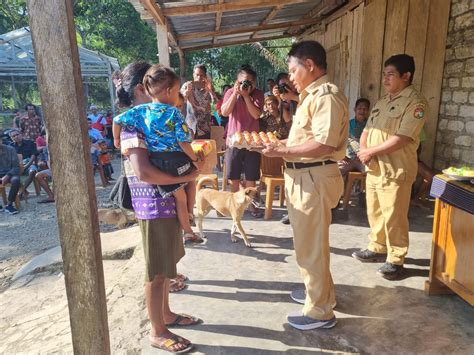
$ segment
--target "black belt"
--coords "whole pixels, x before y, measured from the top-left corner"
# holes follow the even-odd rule
[[[335,161],[327,160],[326,161],[314,162],[310,163],[290,162],[285,162],[285,167],[289,169],[301,169],[319,166],[322,166],[336,163]]]

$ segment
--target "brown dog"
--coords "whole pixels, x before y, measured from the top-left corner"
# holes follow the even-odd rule
[[[135,213],[131,212],[128,212],[118,208],[114,209],[98,209],[98,215],[99,221],[106,224],[115,225],[118,229],[122,229],[126,227],[130,223],[136,223]]]
[[[259,197],[259,193],[256,188],[250,187],[234,193],[225,191],[220,191],[212,189],[202,189],[198,191],[196,199],[198,224],[200,236],[204,238],[203,227],[202,228],[204,216],[205,216],[209,213],[211,209],[215,209],[219,213],[223,215],[232,217],[233,223],[231,230],[231,242],[237,242],[236,231],[238,230],[244,240],[246,246],[251,248],[251,244],[248,239],[246,234],[241,225],[241,219],[244,212],[251,203],[258,205]]]

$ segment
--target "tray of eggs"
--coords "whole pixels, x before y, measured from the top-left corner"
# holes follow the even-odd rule
[[[244,131],[242,132],[238,131],[231,136],[230,141],[230,147],[236,147],[234,148],[253,150],[257,150],[265,148],[265,145],[270,144],[278,145],[279,141],[273,132],[259,132],[251,131],[253,132]]]

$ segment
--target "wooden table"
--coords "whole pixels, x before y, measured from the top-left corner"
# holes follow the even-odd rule
[[[425,285],[425,291],[429,296],[454,292],[474,307],[474,213],[473,209],[474,201],[474,186],[467,183],[453,181],[443,175],[439,175],[434,178],[431,194],[436,200],[433,228],[432,250],[429,279]]]

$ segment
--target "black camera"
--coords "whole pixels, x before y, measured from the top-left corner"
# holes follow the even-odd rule
[[[278,92],[281,94],[287,93],[288,91],[286,85],[287,84],[281,84],[277,85]]]
[[[252,83],[248,80],[244,80],[239,84],[241,85],[240,88],[242,90],[248,90],[252,85]]]

